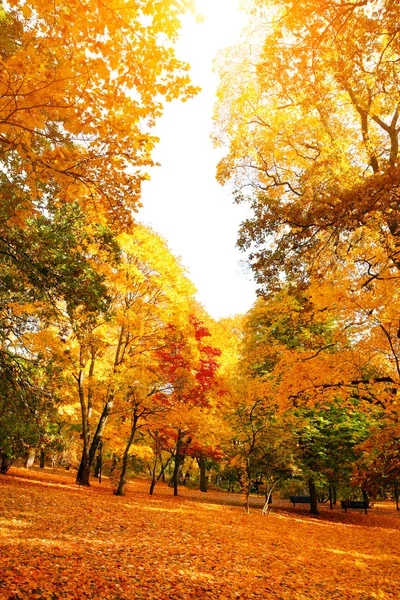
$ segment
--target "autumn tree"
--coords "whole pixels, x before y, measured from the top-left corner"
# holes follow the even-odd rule
[[[84,216],[75,203],[49,211],[44,215],[37,215],[26,219],[27,228],[15,223],[9,223],[6,232],[0,239],[0,263],[2,268],[0,278],[0,362],[4,383],[9,382],[7,395],[10,401],[15,392],[20,400],[11,403],[9,409],[13,414],[14,424],[19,417],[23,430],[29,421],[26,411],[35,397],[36,409],[30,409],[32,414],[40,414],[39,406],[44,398],[47,407],[40,418],[46,419],[45,415],[55,411],[61,405],[59,389],[62,367],[59,361],[64,334],[62,328],[58,330],[56,324],[62,322],[66,313],[78,311],[90,319],[107,308],[106,288],[102,276],[96,269],[96,263],[91,254],[93,246],[97,245],[97,257],[113,261],[116,254],[115,244],[106,229],[94,225],[87,229]],[[36,435],[36,442],[41,444],[41,435]],[[49,410],[52,402],[54,411]],[[30,445],[34,445],[32,435]]]
[[[158,351],[159,364],[168,388],[157,397],[169,407],[168,416],[165,422],[165,427],[174,432],[175,446],[173,453],[174,467],[172,482],[174,489],[174,495],[178,495],[179,474],[184,460],[195,437],[203,412],[211,406],[210,397],[213,391],[217,391],[219,386],[217,375],[219,365],[216,358],[222,353],[219,349],[207,344],[205,340],[211,334],[196,315],[192,314],[184,330],[172,325],[166,333],[169,342],[167,346]]]
[[[221,79],[216,117],[220,133],[216,140],[229,145],[229,152],[219,165],[219,178],[222,183],[232,178],[237,182],[239,199],[248,197],[254,215],[242,225],[239,243],[244,248],[251,248],[250,258],[260,285],[271,286],[282,271],[301,280],[315,268],[315,263],[324,248],[345,248],[360,236],[357,230],[373,227],[385,248],[391,263],[396,265],[398,174],[398,53],[399,49],[395,2],[386,1],[337,3],[306,0],[299,2],[253,0],[249,5],[257,26],[249,29],[243,43],[221,57],[218,67]],[[374,259],[370,271],[376,272]]]
[[[0,151],[3,184],[1,191],[10,213],[8,217],[20,220],[50,204],[77,201],[98,222],[131,222],[131,211],[138,207],[141,183],[146,177],[145,169],[152,164],[151,153],[157,140],[150,130],[162,112],[163,102],[178,98],[186,99],[196,91],[189,83],[187,64],[176,59],[172,46],[180,28],[180,16],[190,8],[190,1],[154,3],[149,1],[138,3],[95,2],[89,4],[80,0],[72,4],[63,0],[57,3],[32,1],[28,4],[14,0],[1,8]],[[10,206],[8,194],[13,189],[14,201]]]
[[[0,372],[1,382],[0,405],[0,473],[6,473],[15,460],[23,458],[29,448],[43,447],[48,448],[58,435],[54,427],[60,420],[57,414],[57,399],[60,404],[54,384],[49,379],[52,370],[45,363],[41,364],[37,361],[27,361],[20,357],[13,356],[13,366],[7,364]],[[53,371],[53,377],[58,377]]]
[[[175,447],[175,432],[163,426],[162,421],[161,420],[158,427],[153,421],[148,429],[148,433],[150,440],[150,446],[152,450],[152,455],[148,462],[149,472],[151,479],[149,494],[153,495],[155,486],[160,479],[165,476],[166,470],[173,458]]]
[[[382,422],[376,424],[369,437],[361,444],[357,447],[358,457],[354,467],[355,474],[354,478],[356,482],[374,498],[381,494],[392,493],[395,499],[397,510],[400,510],[399,497],[400,471],[400,456],[399,431],[398,424],[394,423],[387,419],[382,419]]]

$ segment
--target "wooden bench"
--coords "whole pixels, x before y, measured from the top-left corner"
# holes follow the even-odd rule
[[[363,509],[365,510],[365,514],[367,514],[367,509],[371,507],[368,501],[354,501],[344,500],[346,501],[341,501],[341,505],[345,510],[346,513],[348,508],[349,509]]]
[[[310,503],[310,496],[292,496],[291,495],[290,500],[293,504],[294,507],[297,503]]]

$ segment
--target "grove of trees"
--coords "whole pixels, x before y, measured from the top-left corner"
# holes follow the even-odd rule
[[[94,0],[10,1],[0,4],[0,472],[4,474],[15,461],[35,456],[76,469],[76,482],[87,487],[93,474],[107,473],[116,495],[123,495],[129,475],[148,476],[151,495],[158,481],[167,477],[177,496],[179,483],[196,480],[205,493],[210,482],[245,493],[247,511],[252,490],[264,489],[266,514],[272,494],[308,494],[312,513],[318,513],[317,502],[380,495],[397,498],[400,475],[399,389],[400,385],[400,247],[399,158],[400,38],[397,0],[246,0],[250,23],[237,46],[220,54],[215,65],[220,79],[215,115],[215,142],[227,150],[218,167],[218,181],[234,186],[235,201],[249,204],[251,215],[241,226],[238,245],[247,252],[259,289],[259,298],[247,314],[214,321],[195,300],[195,288],[163,239],[134,218],[157,140],[152,130],[167,101],[188,99],[198,92],[188,76],[189,65],[177,59],[174,50],[182,15],[193,9],[190,0],[136,1]]]

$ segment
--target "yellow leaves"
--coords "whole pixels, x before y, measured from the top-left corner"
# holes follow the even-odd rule
[[[76,189],[70,191],[69,201],[78,197],[86,207],[89,203],[87,195],[88,187],[92,188],[101,212],[114,222],[117,214],[124,225],[137,205],[140,192],[140,176],[136,175],[150,164],[154,141],[150,133],[143,133],[161,112],[162,98],[180,97],[185,98],[195,93],[186,75],[187,65],[177,60],[170,46],[181,24],[176,16],[190,8],[186,2],[148,2],[141,6],[127,2],[120,4],[87,3],[83,0],[60,1],[56,7],[43,0],[21,1],[11,3],[22,23],[20,41],[6,59],[7,68],[2,69],[0,77],[0,117],[3,135],[7,145],[25,165],[21,171],[29,186],[33,164],[37,191],[54,179],[65,194],[71,183],[82,190],[82,199]],[[142,24],[144,9],[153,17],[148,26]],[[163,31],[165,44],[160,40],[159,31]],[[65,200],[61,195],[52,201]]]

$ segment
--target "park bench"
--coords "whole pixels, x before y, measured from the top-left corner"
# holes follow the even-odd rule
[[[367,509],[371,507],[368,501],[354,501],[344,500],[346,501],[341,501],[341,505],[345,510],[346,513],[348,508],[349,509],[363,509],[365,510],[365,514],[367,514]]]
[[[294,507],[297,503],[310,503],[310,496],[292,496],[291,495],[290,500],[293,504]]]

